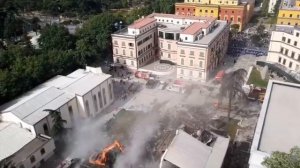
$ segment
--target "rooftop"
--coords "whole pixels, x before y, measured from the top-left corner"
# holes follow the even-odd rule
[[[220,137],[220,139],[216,141],[214,146],[210,147],[204,144],[200,141],[190,135],[182,130],[178,130],[176,135],[166,151],[164,156],[164,160],[166,160],[170,162],[178,167],[185,168],[202,168],[221,167],[229,143],[229,139]]]
[[[128,26],[128,28],[132,28],[137,29],[144,27],[144,26],[149,24],[157,20],[154,18],[150,18],[146,17],[148,18],[142,18],[138,20],[137,20],[132,24]]]
[[[33,134],[25,129],[19,127],[19,125],[9,122],[0,122],[0,161],[12,155],[18,151],[22,148],[27,144],[32,141],[35,137]]]
[[[214,39],[221,33],[225,29],[228,24],[226,21],[217,20],[215,23],[218,25],[208,34],[203,36],[201,36],[203,37],[199,39],[192,43],[192,44],[209,45],[213,40]],[[187,44],[191,42],[189,42],[179,42],[179,44]]]
[[[209,26],[209,24],[205,23],[195,22],[189,26],[180,33],[182,34],[186,34],[193,35],[202,30],[202,28]]]
[[[94,73],[87,71],[83,69],[79,69],[66,76],[61,76],[59,75],[53,78],[31,90],[26,93],[20,97],[5,104],[0,107],[0,112],[4,113],[11,112],[23,121],[29,124],[34,124],[46,117],[49,114],[43,110],[48,109],[57,109],[59,108],[75,97],[75,94],[82,96],[83,95],[94,88],[101,83],[106,80],[111,76],[103,73]]]
[[[163,17],[167,18],[180,19],[197,20],[205,20],[209,22],[212,22],[216,20],[217,19],[213,17],[209,17],[195,16],[191,16],[181,15],[169,14],[157,13],[153,13],[147,16],[148,17],[152,18],[155,17]]]
[[[298,100],[300,93],[300,85],[289,83],[283,82],[271,81],[269,83],[267,92],[261,112],[259,121],[258,126],[256,132],[260,131],[260,140],[258,150],[263,152],[270,153],[276,151],[289,152],[290,149],[295,146],[300,146],[300,134],[298,128],[300,128],[300,121],[299,123],[300,115],[300,105]]]

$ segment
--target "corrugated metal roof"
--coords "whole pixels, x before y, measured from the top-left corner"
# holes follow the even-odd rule
[[[181,168],[205,168],[205,166],[209,158],[212,148],[204,144],[190,135],[185,132],[181,130],[178,130],[178,132],[171,143],[166,152],[164,159]]]
[[[32,141],[35,137],[33,134],[25,129],[21,128],[16,124],[9,122],[0,122],[0,161],[12,155],[18,151],[22,148],[27,144]]]
[[[99,74],[94,73],[86,72],[83,70],[81,71],[71,75],[77,75],[84,74],[86,75],[80,78],[76,81],[69,85],[69,86],[63,89],[71,93],[83,96],[85,94],[89,91],[91,90],[101,83],[110,78],[110,75],[106,74],[103,73]]]

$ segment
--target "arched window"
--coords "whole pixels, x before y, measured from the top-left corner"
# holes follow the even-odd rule
[[[99,103],[101,109],[103,107],[102,96],[101,97],[101,92],[99,90],[98,95]]]
[[[102,91],[104,103],[105,106],[107,102],[106,101],[106,97],[105,88],[103,88]]]
[[[109,85],[109,92],[110,100],[112,100],[113,96],[111,95],[113,95],[112,91],[112,87],[110,83]]]
[[[47,123],[43,124],[44,133],[47,135],[49,135],[49,130],[47,124],[45,124]]]
[[[88,100],[86,100],[85,103],[86,110],[87,116],[90,116],[90,110]]]
[[[35,156],[33,154],[30,158],[30,162],[33,163],[36,161]]]
[[[45,154],[45,149],[43,147],[40,151],[41,155]]]

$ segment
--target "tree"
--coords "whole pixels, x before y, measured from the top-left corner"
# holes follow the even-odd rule
[[[69,34],[68,30],[62,26],[60,26],[55,24],[53,25],[49,25],[46,27],[41,31],[41,35],[38,41],[41,48],[45,50],[50,50],[54,49],[61,50],[67,50],[74,49],[75,47],[75,37]]]
[[[255,34],[251,36],[251,40],[254,45],[258,47],[261,46],[262,42],[262,39],[260,35],[256,34]]]
[[[268,11],[269,1],[271,0],[264,0],[262,5],[261,10],[263,16],[267,16],[268,15]]]
[[[108,49],[106,48],[110,48],[109,46],[111,42],[111,33],[115,30],[114,23],[115,23],[120,20],[114,16],[116,15],[114,15],[110,13],[102,13],[102,14],[94,16],[87,21],[85,23],[82,28],[77,33],[78,39],[76,43],[76,47],[78,54],[90,60],[96,56],[98,56],[102,59],[104,59],[106,54],[103,53]]]
[[[222,81],[219,94],[219,102],[221,105],[223,97],[227,97],[228,99],[228,112],[227,116],[229,122],[230,119],[230,117],[232,106],[232,101],[235,100],[245,100],[246,96],[246,95],[242,87],[244,85],[246,76],[247,76],[247,71],[244,69],[239,69],[237,70],[225,75]]]
[[[67,121],[62,119],[60,112],[59,112],[56,110],[49,109],[45,109],[42,111],[49,112],[50,115],[52,119],[53,125],[52,129],[50,130],[52,130],[52,134],[55,136],[56,136],[60,135],[63,131],[64,129],[64,125]]]
[[[299,168],[300,166],[300,148],[298,147],[293,147],[290,151],[289,153],[281,152],[277,151],[272,153],[270,157],[266,157],[262,164],[268,168]]]

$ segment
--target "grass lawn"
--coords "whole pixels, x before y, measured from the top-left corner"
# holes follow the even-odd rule
[[[262,79],[260,71],[259,71],[255,68],[253,68],[253,69],[248,80],[247,84],[253,84],[253,85],[265,88],[267,87],[268,82],[269,81],[265,80]]]

